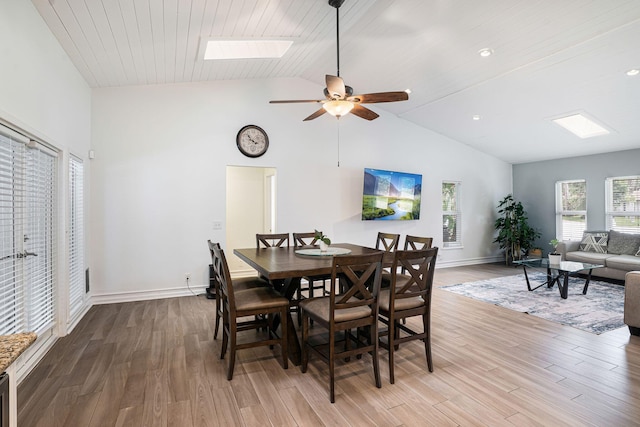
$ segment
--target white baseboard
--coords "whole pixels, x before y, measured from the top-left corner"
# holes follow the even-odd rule
[[[473,258],[461,260],[447,261],[442,261],[438,260],[436,263],[436,270],[439,268],[444,268],[465,266],[492,263],[504,261],[504,256],[495,256],[491,257]]]
[[[98,294],[92,295],[91,300],[92,305],[97,305],[115,303],[149,300],[200,295],[204,294],[206,287],[204,286],[199,286],[188,288],[183,287],[138,291],[132,291]]]

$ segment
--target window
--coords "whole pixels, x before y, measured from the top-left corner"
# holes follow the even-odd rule
[[[606,215],[607,229],[612,229],[618,231],[632,233],[640,233],[640,176],[629,176],[625,177],[615,177],[606,179]]]
[[[462,247],[461,228],[460,188],[461,182],[442,182],[442,203],[443,225],[443,247]]]
[[[82,160],[75,157],[71,156],[69,162],[69,223],[68,227],[69,281],[69,315],[68,319],[73,320],[85,305],[85,300],[86,296],[84,274],[85,269],[84,260],[84,220],[83,185],[84,177]]]
[[[586,202],[586,180],[573,180],[571,181],[562,181],[556,182],[556,237],[560,240],[581,240],[586,226],[587,215]]]
[[[27,331],[34,331],[41,335],[53,326],[55,315],[54,295],[56,271],[55,266],[57,258],[55,241],[56,231],[56,181],[57,163],[55,154],[37,143],[0,125],[0,334],[9,334]]]

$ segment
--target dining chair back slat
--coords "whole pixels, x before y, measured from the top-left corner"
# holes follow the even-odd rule
[[[397,251],[399,242],[400,236],[399,234],[395,234],[379,232],[377,236],[375,248],[383,250],[386,252],[392,252]]]
[[[421,237],[409,235],[406,235],[405,240],[404,250],[417,250],[428,249],[432,247],[433,238],[429,237]]]
[[[276,234],[256,234],[256,247],[259,248],[262,246],[267,248],[272,247],[289,247],[289,233],[278,233]]]
[[[315,232],[311,232],[297,233],[294,232],[292,235],[294,243],[294,247],[314,246],[318,244],[318,239]]]

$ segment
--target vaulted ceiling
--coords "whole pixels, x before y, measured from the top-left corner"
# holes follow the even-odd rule
[[[356,93],[411,89],[410,101],[373,105],[371,109],[388,112],[511,163],[517,163],[640,148],[640,75],[628,76],[627,71],[640,68],[640,0],[346,0],[340,10],[340,74]],[[326,74],[336,74],[336,10],[324,0],[31,0],[91,88],[232,79],[301,78],[318,84],[320,96]],[[293,40],[292,48],[280,59],[203,61],[203,40],[213,37],[226,39],[251,38],[281,38]],[[555,118],[580,111],[611,130],[611,134],[582,140],[550,121]],[[294,104],[284,107],[282,120],[300,120],[317,109],[316,105]],[[478,52],[486,47],[494,52],[490,57],[481,57]],[[282,93],[279,99],[297,99],[297,93]],[[316,120],[336,120],[327,115]]]

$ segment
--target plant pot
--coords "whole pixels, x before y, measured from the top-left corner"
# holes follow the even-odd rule
[[[329,245],[322,241],[319,242],[320,250],[322,252],[327,252]]]
[[[538,248],[533,248],[528,250],[528,258],[542,258],[542,249]]]
[[[562,255],[560,254],[549,254],[549,264],[552,265],[559,265],[561,261],[562,257]]]

